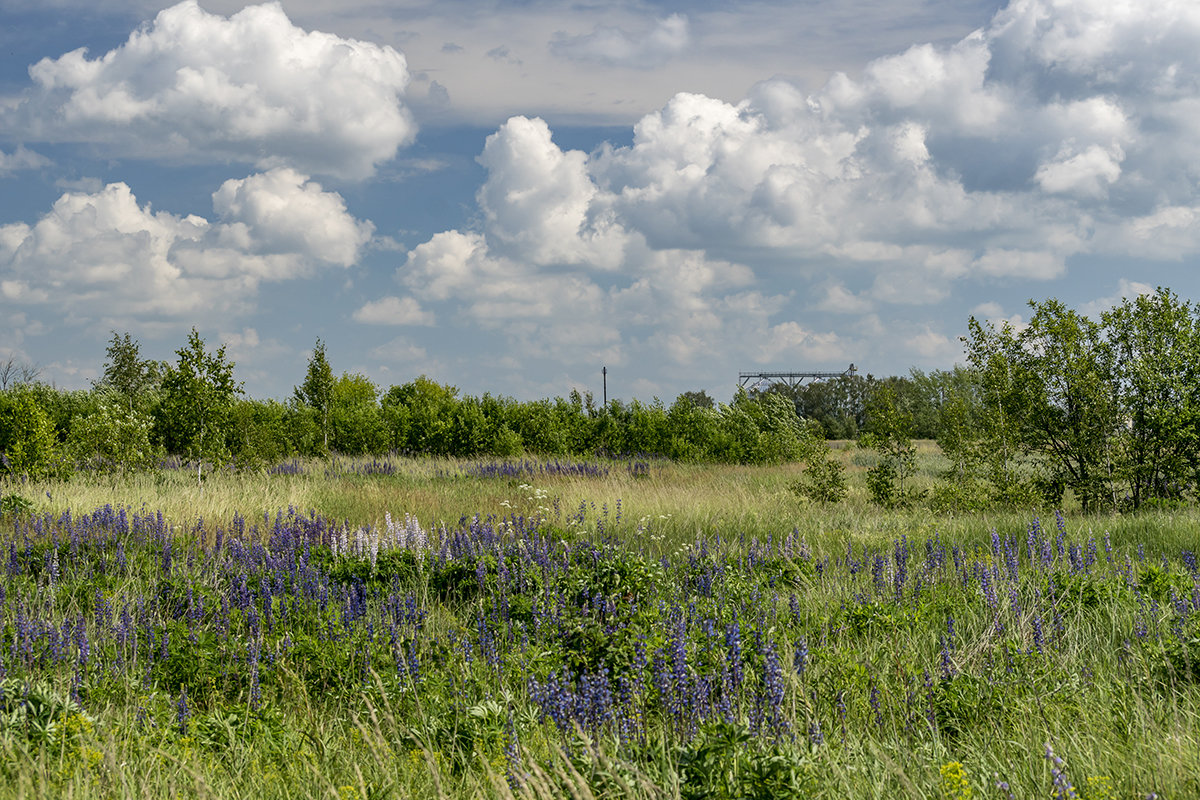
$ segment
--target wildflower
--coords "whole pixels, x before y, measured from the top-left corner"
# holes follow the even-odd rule
[[[1052,786],[1056,800],[1068,800],[1068,798],[1077,798],[1078,796],[1066,773],[1064,760],[1055,754],[1051,745],[1047,742],[1045,750],[1045,757],[1051,764]]]
[[[953,761],[943,764],[939,769],[943,796],[949,800],[967,800],[974,795],[964,767],[961,762]]]
[[[794,659],[794,667],[798,676],[803,676],[807,665],[809,651],[807,641],[802,637],[795,646]]]
[[[176,716],[177,727],[181,736],[186,736],[188,731],[188,722],[191,715],[187,700],[186,686],[181,686],[180,694],[176,704],[177,711]]]

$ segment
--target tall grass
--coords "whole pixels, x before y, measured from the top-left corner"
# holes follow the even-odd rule
[[[1013,509],[950,517],[919,508],[879,511],[858,491],[836,507],[804,504],[790,488],[798,469],[608,463],[587,477],[535,470],[498,477],[474,477],[469,462],[399,459],[388,464],[308,462],[295,474],[215,474],[200,490],[191,474],[166,471],[119,480],[82,476],[60,484],[4,484],[0,495],[24,498],[31,511],[0,516],[0,796],[395,797],[1041,797],[1200,797],[1200,577],[1196,569],[1197,516],[1191,509],[1102,518]],[[864,451],[843,450],[854,487],[869,464]],[[919,480],[932,480],[939,456],[926,450]]]

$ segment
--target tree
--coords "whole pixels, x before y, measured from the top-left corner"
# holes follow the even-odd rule
[[[1195,480],[1200,464],[1200,326],[1192,306],[1161,287],[1155,293],[1124,300],[1122,304],[1100,315],[1112,356],[1112,379],[1115,384],[1120,422],[1116,428],[1120,445],[1120,460],[1116,470],[1127,487],[1129,503],[1135,509],[1148,500],[1179,500]]]
[[[40,373],[40,369],[33,364],[19,361],[10,356],[5,362],[0,363],[0,392],[13,387],[34,382]]]
[[[911,443],[913,424],[912,416],[901,408],[894,386],[888,382],[876,387],[869,400],[867,410],[867,430],[861,438],[862,445],[875,449],[880,455],[879,463],[868,471],[867,480],[868,488],[874,500],[885,507],[892,507],[908,500],[904,487],[905,480],[915,472],[915,449]]]
[[[1052,299],[1029,305],[1033,310],[1029,325],[1019,335],[1019,355],[1026,385],[1037,390],[1031,397],[1029,420],[1030,444],[1050,460],[1060,481],[1071,488],[1085,511],[1094,511],[1101,505],[1115,502],[1113,482],[1114,464],[1112,447],[1118,423],[1118,408],[1110,368],[1111,355],[1098,324]]]
[[[982,431],[990,457],[991,479],[999,499],[1020,502],[1032,500],[1030,467],[1049,472],[1038,493],[1047,501],[1056,502],[1065,488],[1070,488],[1086,512],[1117,501],[1114,492],[1119,452],[1115,447],[1120,418],[1112,372],[1112,351],[1099,325],[1053,299],[1029,304],[1033,312],[1029,324],[1019,332],[1006,324],[999,330],[970,319],[971,335],[967,342],[968,359],[980,374],[985,412]],[[1021,466],[1020,455],[1034,455],[1034,462]]]
[[[698,391],[686,391],[680,394],[676,399],[676,403],[683,402],[687,402],[697,408],[708,409],[714,409],[716,404],[712,397],[707,394],[703,389]]]
[[[158,383],[160,370],[156,361],[140,359],[140,345],[126,332],[122,337],[112,330],[112,337],[106,351],[107,360],[104,365],[102,378],[92,384],[96,389],[111,391],[120,397],[131,413],[146,391]]]
[[[117,470],[123,472],[151,467],[156,461],[159,453],[151,443],[152,417],[140,411],[102,402],[94,412],[78,418],[71,428],[67,445],[76,459],[91,463],[97,468]]]
[[[198,332],[193,327],[186,346],[177,350],[178,362],[168,367],[162,382],[163,399],[159,409],[159,421],[167,447],[172,452],[183,454],[196,461],[198,483],[202,482],[202,465],[204,461],[220,462],[228,459],[227,436],[235,395],[242,393],[241,386],[233,380],[234,363],[226,359],[225,346],[221,346],[213,354],[208,353]]]
[[[363,375],[344,373],[333,385],[329,404],[334,450],[343,454],[359,455],[384,451],[386,444],[386,431],[377,401],[378,391],[372,382]]]
[[[452,414],[458,403],[456,387],[439,384],[422,374],[415,380],[401,386],[392,386],[384,396],[382,403],[389,435],[397,448],[409,451],[443,456],[449,452]]]
[[[295,395],[298,401],[316,412],[323,439],[324,449],[328,452],[331,427],[331,410],[335,381],[331,367],[326,357],[325,345],[321,339],[317,339],[308,366],[305,381],[295,389]]]
[[[37,402],[34,394],[27,390],[18,389],[13,396],[0,398],[6,402],[0,403],[0,469],[14,475],[25,475],[31,478],[37,478],[52,474],[58,465],[57,452],[57,441],[53,422]]]

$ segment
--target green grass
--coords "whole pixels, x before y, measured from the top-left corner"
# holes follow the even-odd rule
[[[998,509],[950,516],[919,506],[885,512],[868,503],[862,480],[874,454],[844,448],[851,495],[835,507],[804,503],[790,489],[800,469],[656,463],[641,477],[612,461],[605,477],[471,478],[464,461],[396,460],[394,475],[326,474],[323,462],[309,462],[303,475],[217,473],[200,489],[187,471],[0,486],[34,512],[0,516],[4,599],[0,607],[0,797],[759,797],[1004,798],[1055,797],[1054,768],[1081,798],[1200,797],[1200,616],[1182,549],[1198,550],[1200,517],[1194,508],[1088,518],[1067,507],[1062,555],[1052,509]],[[303,553],[269,544],[275,514],[290,507],[358,527],[414,513],[434,537],[477,515],[536,517],[548,544],[525,532],[479,540],[459,555],[384,549],[376,562],[317,543]],[[543,714],[530,680],[579,679],[604,667],[610,676],[642,675],[636,737],[621,735],[613,721],[559,726]],[[697,723],[671,710],[679,684],[655,685],[654,656],[669,659],[679,620],[686,620],[684,674],[716,680],[723,664],[745,671],[732,697],[728,724],[714,712]],[[153,534],[80,533],[80,515],[107,504],[165,514],[171,549]],[[328,575],[327,600],[304,589],[289,570],[301,558]],[[923,489],[945,465],[934,447],[923,444],[914,485]],[[213,549],[216,537],[235,538],[235,512],[261,527],[238,548]],[[1038,515],[1052,560],[1028,559],[1025,536]],[[765,706],[771,651],[780,662],[780,703]],[[1019,576],[993,550],[993,533],[1014,542]],[[424,617],[394,625],[396,610],[409,595]],[[363,617],[346,609],[354,581],[363,581]],[[136,642],[115,634],[124,607],[138,631]],[[1086,570],[1071,566],[1071,545],[1085,558],[1090,538],[1096,557]],[[903,539],[911,550],[899,585],[896,546]],[[489,663],[480,620],[492,630],[498,655]],[[766,707],[778,708],[781,729],[755,718]],[[735,658],[727,635],[736,621],[743,655]],[[419,658],[419,678],[403,667],[410,652]],[[802,640],[809,648],[802,671],[793,658]],[[186,690],[190,716],[182,724],[178,705]],[[994,605],[986,596],[981,570],[994,585]],[[91,644],[81,661],[80,630]],[[953,646],[942,651],[953,617]],[[1064,764],[1046,758],[1048,743]]]

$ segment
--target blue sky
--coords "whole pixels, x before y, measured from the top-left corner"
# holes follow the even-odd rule
[[[283,398],[301,380],[313,341],[324,339],[335,371],[362,372],[384,388],[424,374],[474,395],[488,391],[524,399],[600,389],[600,366],[609,367],[609,396],[669,399],[694,388],[728,400],[740,371],[859,369],[882,375],[954,365],[969,315],[1021,325],[1027,299],[1055,297],[1091,313],[1160,284],[1195,297],[1200,223],[1200,7],[1192,0],[1140,4],[1093,0],[614,3],[301,0],[272,4],[0,0],[0,357],[34,362],[58,386],[83,387],[98,374],[111,331],[132,333],[149,356],[169,359],[194,325],[210,343],[225,343],[250,396]]]

